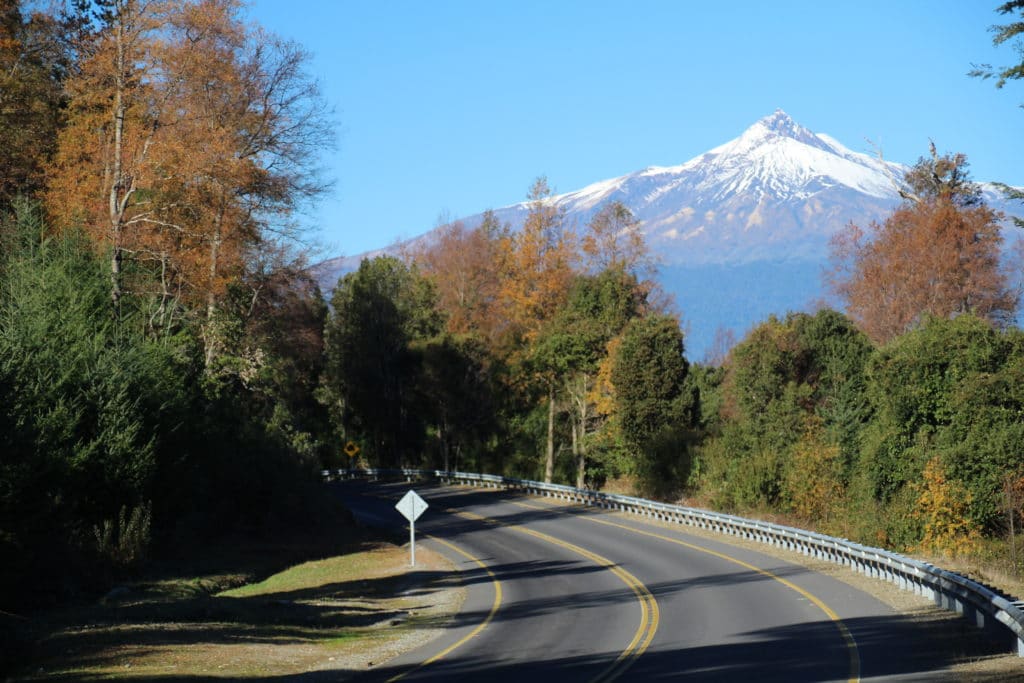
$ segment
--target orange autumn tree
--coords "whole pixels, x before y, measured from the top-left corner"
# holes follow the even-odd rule
[[[153,159],[163,139],[173,139],[168,130],[181,115],[172,107],[175,80],[156,76],[161,55],[168,45],[163,35],[172,8],[169,2],[140,3],[135,0],[114,0],[103,8],[96,31],[87,32],[78,48],[80,55],[77,71],[66,84],[69,98],[67,121],[59,136],[57,153],[48,174],[47,204],[62,226],[81,226],[96,243],[109,250],[111,298],[115,310],[119,310],[124,287],[122,271],[126,252],[132,253],[142,244],[138,237],[146,223],[159,220],[152,198],[157,176]]]
[[[925,316],[947,317],[970,312],[999,325],[1011,319],[1017,302],[1000,267],[1000,249],[1003,241],[998,223],[1000,216],[982,202],[978,188],[968,179],[966,158],[962,155],[937,155],[933,144],[930,159],[923,159],[906,175],[906,185],[901,192],[905,200],[883,224],[874,223],[866,230],[852,224],[833,238],[831,288],[844,302],[848,313],[873,340],[881,344],[911,329]]]
[[[531,358],[540,331],[566,301],[574,274],[577,257],[575,233],[565,225],[564,211],[553,200],[546,178],[540,177],[533,184],[528,195],[529,211],[521,230],[505,238],[501,255],[502,283],[500,295],[508,315],[511,337],[521,339],[524,344],[522,361],[533,368],[532,377],[545,387],[548,412],[544,478],[546,482],[552,481],[554,466],[554,423],[557,410],[556,397],[559,379],[551,369]]]
[[[124,290],[124,260],[130,259],[144,275],[131,289],[142,291],[156,282],[158,308],[153,319],[162,320],[174,301],[205,309],[209,333],[217,304],[230,282],[240,282],[261,249],[275,250],[280,240],[295,237],[291,216],[297,205],[323,191],[313,167],[317,149],[330,138],[316,86],[302,70],[308,56],[300,49],[243,22],[237,0],[195,0],[191,2],[139,2],[135,0],[107,0],[106,11],[81,48],[83,57],[77,75],[71,79],[68,124],[58,142],[58,152],[49,173],[48,204],[61,226],[82,226],[100,248],[110,251],[111,300],[118,309]],[[216,346],[214,334],[206,334],[208,363]]]
[[[67,56],[61,46],[60,35],[62,28],[56,20],[40,12],[32,13],[27,17],[22,10],[23,0],[0,0],[0,211],[6,210],[18,194],[33,195],[41,188],[43,161],[53,152],[55,134],[59,126],[62,100],[62,79],[67,67]]]
[[[286,247],[301,242],[301,234],[291,216],[301,204],[320,195],[325,189],[313,164],[320,150],[332,142],[317,84],[303,72],[309,55],[295,44],[239,22],[237,15],[239,4],[233,0],[205,0],[185,7],[177,23],[187,35],[203,37],[205,50],[184,52],[174,70],[187,75],[182,92],[186,108],[193,113],[180,126],[187,139],[202,142],[200,149],[188,148],[176,165],[187,170],[178,188],[191,258],[182,259],[192,290],[205,307],[206,323],[204,335],[208,365],[224,343],[215,321],[219,303],[230,283],[244,283],[251,296],[259,296],[258,271],[271,259],[285,270],[300,272],[303,258]]]
[[[509,319],[520,335],[527,339],[534,338],[542,325],[565,300],[577,258],[575,233],[565,225],[564,210],[554,203],[546,178],[540,177],[533,184],[528,195],[529,211],[521,230],[504,238],[501,262],[503,269],[501,295],[507,307]]]
[[[960,482],[949,479],[939,458],[935,457],[928,461],[922,473],[922,482],[917,486],[918,494],[913,515],[923,526],[923,534],[919,549],[925,552],[937,553],[952,557],[970,554],[976,550],[981,537],[980,532],[969,516],[970,494]]]
[[[497,345],[508,326],[500,293],[502,285],[501,274],[502,245],[510,238],[508,226],[502,226],[492,212],[486,212],[480,226],[470,231],[459,221],[442,226],[438,232],[436,239],[412,255],[422,274],[433,282],[437,295],[439,308],[445,312],[447,329],[451,334],[480,336],[493,347]]]

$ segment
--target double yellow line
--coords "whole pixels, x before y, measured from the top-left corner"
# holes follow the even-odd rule
[[[518,525],[507,524],[495,519],[464,511],[445,509],[448,513],[490,525],[508,528],[570,551],[608,570],[630,588],[637,599],[641,609],[639,624],[630,643],[607,668],[598,674],[590,683],[610,683],[620,677],[648,648],[658,628],[660,617],[658,603],[647,587],[633,575],[607,558],[568,542],[538,531]],[[495,574],[482,561],[451,542],[432,536],[427,536],[433,541],[441,544],[478,565],[488,574],[495,589],[493,604],[486,618],[466,636],[419,664],[389,679],[387,683],[393,683],[443,658],[478,635],[492,622],[500,607],[503,595],[501,583]]]
[[[617,528],[677,545],[721,559],[762,575],[783,585],[805,598],[821,610],[837,629],[847,650],[849,671],[847,683],[860,683],[861,663],[858,646],[849,629],[836,612],[819,598],[792,582],[769,571],[722,553],[675,538],[598,518],[591,515],[580,515],[581,518],[591,522]],[[541,510],[552,510],[552,506],[546,506],[516,502],[517,506]]]
[[[639,624],[630,643],[606,669],[593,679],[590,683],[608,683],[617,679],[647,650],[658,628],[660,621],[660,613],[658,604],[653,594],[638,578],[609,559],[576,545],[541,532],[518,525],[506,524],[497,520],[468,512],[449,509],[447,512],[495,526],[501,526],[530,536],[570,551],[608,570],[630,588],[636,597],[641,609]]]
[[[648,588],[632,574],[605,557],[576,545],[541,532],[518,525],[504,523],[498,520],[473,513],[446,508],[448,513],[490,525],[508,528],[568,550],[610,571],[631,589],[637,599],[641,609],[640,623],[630,643],[607,668],[595,677],[589,683],[610,683],[620,677],[648,648],[659,626],[660,614],[658,603]],[[848,683],[860,683],[861,665],[858,646],[852,634],[837,613],[818,597],[790,581],[769,571],[722,553],[675,538],[598,518],[591,515],[582,515],[583,519],[663,541],[716,557],[780,583],[805,598],[821,610],[836,627],[847,649],[849,670]],[[388,682],[396,681],[444,657],[476,636],[491,623],[502,602],[501,583],[492,571],[479,559],[448,541],[429,536],[432,540],[445,546],[480,566],[489,576],[495,588],[494,604],[485,619],[468,635],[416,666],[392,678]],[[550,506],[513,502],[518,506],[532,509],[551,510]]]

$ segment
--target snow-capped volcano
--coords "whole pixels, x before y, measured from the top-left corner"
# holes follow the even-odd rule
[[[659,187],[643,199],[648,204],[662,196],[684,189],[708,200],[725,200],[739,193],[783,200],[808,198],[829,187],[844,186],[877,198],[892,199],[896,197],[896,183],[906,169],[900,165],[887,163],[849,150],[830,137],[814,133],[796,123],[783,110],[776,110],[773,114],[758,121],[737,138],[715,148],[679,166],[669,167],[654,167],[610,181],[598,183],[559,198],[572,204],[577,197],[591,202],[609,198],[612,190],[622,189],[627,192],[640,182],[653,180]]]
[[[754,123],[738,137],[678,166],[648,168],[550,198],[564,209],[568,224],[583,227],[602,205],[618,199],[633,212],[652,252],[661,262],[660,281],[665,290],[675,294],[689,329],[687,347],[698,357],[710,344],[717,328],[730,328],[738,335],[769,314],[801,309],[822,296],[820,273],[827,259],[829,240],[834,233],[851,222],[861,226],[885,219],[899,202],[898,185],[908,167],[849,150],[837,140],[801,126],[780,109]],[[355,268],[361,256],[328,260],[316,267],[323,290],[329,291],[342,273]],[[527,215],[529,204],[525,202],[494,210],[498,219],[518,229]],[[1007,214],[1021,215],[1020,207],[1008,204],[994,187],[982,184],[985,201]],[[481,223],[482,213],[461,220],[469,229]],[[366,255],[401,251],[402,244]],[[409,241],[431,240],[431,232]]]
[[[650,246],[668,263],[729,263],[771,259],[818,259],[824,255],[830,235],[851,220],[858,223],[883,218],[899,200],[897,187],[906,167],[849,150],[834,139],[801,126],[780,109],[753,124],[738,137],[678,166],[649,168],[614,179],[602,181],[553,198],[579,226],[586,223],[603,203],[619,200],[629,207],[640,222]],[[529,207],[525,202],[495,211],[500,219],[518,226]],[[464,220],[469,226],[478,222],[479,215]]]
[[[896,164],[889,164],[869,156],[850,151],[834,139],[812,132],[796,123],[783,110],[776,110],[773,114],[758,121],[739,137],[704,154],[681,167],[665,170],[682,176],[686,171],[703,170],[703,179],[694,189],[702,193],[713,193],[720,200],[731,194],[750,193],[782,199],[806,199],[829,187],[844,186],[878,198],[891,199],[896,196],[895,186],[906,168]]]

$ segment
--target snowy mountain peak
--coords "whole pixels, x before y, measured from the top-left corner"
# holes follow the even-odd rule
[[[721,199],[738,194],[760,197],[769,196],[779,200],[807,199],[829,188],[844,187],[881,199],[891,199],[897,196],[895,188],[905,169],[897,164],[890,164],[850,150],[832,138],[817,134],[799,124],[780,109],[756,122],[737,138],[715,148],[681,167],[693,171],[701,169],[704,177],[702,190],[713,191],[716,198]]]
[[[777,109],[772,114],[761,119],[754,124],[743,133],[738,140],[744,141],[751,146],[761,145],[776,142],[780,139],[789,139],[816,147],[822,146],[822,142],[813,132],[797,123],[785,112],[781,109]]]
[[[669,208],[684,195],[690,203],[702,204],[728,202],[804,201],[828,191],[843,188],[886,201],[897,199],[896,186],[906,169],[848,149],[831,137],[815,133],[801,125],[780,108],[757,121],[737,137],[679,166],[651,167],[625,176],[596,182],[581,189],[552,198],[570,213],[589,213],[607,201],[618,200],[629,206],[648,228],[668,222],[678,222],[677,208],[668,217],[651,220],[646,217],[653,205]],[[523,203],[513,207],[522,211],[527,205]]]
[[[824,257],[830,236],[851,221],[861,226],[884,218],[900,200],[897,189],[907,167],[848,149],[835,138],[809,130],[779,108],[729,141],[678,166],[651,167],[552,197],[550,201],[564,209],[568,224],[583,228],[603,205],[618,200],[632,211],[650,246],[665,264],[714,264],[760,261],[818,261]],[[493,210],[497,218],[517,229],[530,211],[528,201]],[[359,261],[354,257],[323,268],[328,281],[342,268]],[[481,223],[482,213],[461,220],[470,229]],[[431,232],[411,241],[431,240]]]

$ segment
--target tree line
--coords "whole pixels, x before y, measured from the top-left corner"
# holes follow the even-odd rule
[[[176,546],[319,517],[318,469],[351,465],[344,444],[359,445],[358,464],[475,470],[694,501],[724,509],[776,514],[874,544],[942,552],[1009,553],[1021,518],[1024,338],[1013,322],[1018,299],[1001,256],[1000,217],[985,206],[961,155],[930,152],[906,176],[902,203],[884,223],[850,227],[836,236],[829,280],[841,309],[791,314],[759,324],[714,365],[688,361],[679,313],[655,283],[656,264],[628,207],[614,202],[601,207],[587,225],[574,225],[558,207],[544,177],[531,185],[526,223],[515,231],[488,213],[480,226],[444,225],[410,253],[365,260],[324,296],[309,273],[307,241],[295,212],[325,190],[312,151],[330,142],[330,121],[302,49],[246,21],[236,0],[75,0],[61,13],[28,12],[20,0],[0,0],[0,527],[0,610],[101,584]]]
[[[315,166],[317,149],[331,142],[330,121],[302,49],[249,22],[237,0],[74,0],[59,11],[32,11],[21,0],[0,0],[0,557],[0,610],[62,597],[109,581],[154,556],[184,546],[198,548],[220,535],[315,518],[322,513],[308,487],[335,442],[328,412],[315,398],[323,361],[322,337],[327,308],[307,270],[308,238],[299,230],[295,212],[327,188]]]
[[[642,483],[656,488],[676,462],[669,445],[685,444],[695,414],[696,398],[684,388],[688,370],[679,318],[671,312],[654,282],[644,277],[652,267],[637,221],[622,203],[609,203],[585,226],[570,226],[543,177],[529,191],[529,211],[521,230],[515,232],[487,212],[480,226],[470,230],[458,222],[440,227],[430,242],[403,257],[377,257],[341,278],[334,290],[325,334],[326,364],[322,396],[347,440],[358,442],[375,464],[512,472],[528,477],[597,486],[610,477],[643,472]],[[661,461],[654,455],[658,441],[666,443]]]
[[[543,179],[534,185],[524,229],[515,233],[487,214],[478,229],[444,225],[429,243],[400,258],[380,256],[340,279],[327,323],[324,393],[346,438],[363,443],[375,464],[483,471],[598,488],[611,485],[655,497],[686,500],[724,510],[773,515],[875,545],[940,554],[988,553],[1001,561],[1018,562],[1005,542],[1024,514],[1024,457],[1018,444],[1024,428],[1024,395],[1018,391],[1024,340],[1014,322],[1018,303],[1012,260],[1006,260],[999,215],[984,205],[963,154],[939,154],[934,147],[905,175],[902,202],[883,223],[848,227],[835,235],[827,282],[845,313],[829,308],[772,318],[754,327],[714,365],[687,362],[678,316],[669,313],[655,284],[638,276],[654,267],[628,208],[613,202],[603,207],[588,225],[568,230]]]

